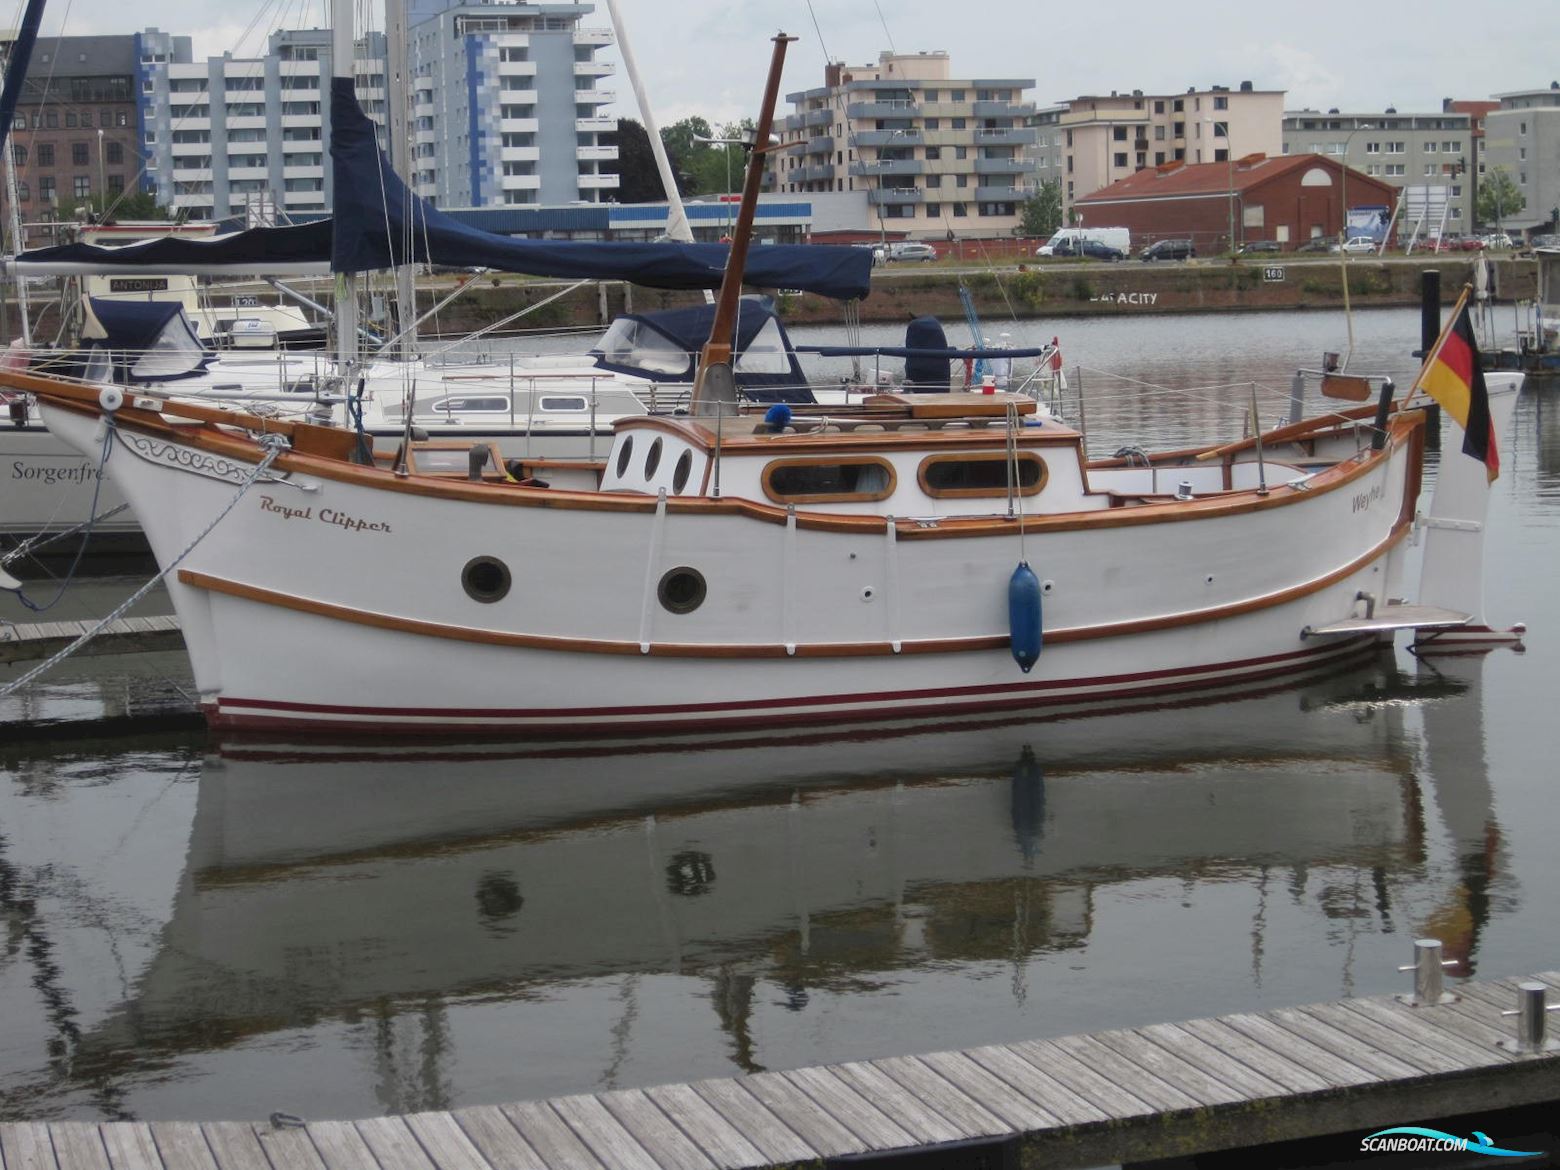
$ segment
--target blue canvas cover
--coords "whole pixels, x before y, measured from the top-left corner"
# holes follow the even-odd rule
[[[16,261],[24,271],[46,265],[57,271],[75,270],[94,272],[117,269],[157,272],[201,273],[226,271],[277,274],[289,272],[328,271],[333,227],[328,219],[305,224],[251,229],[204,239],[161,238],[122,246],[106,246],[76,243],[31,250],[17,256]]]
[[[591,354],[599,367],[661,382],[692,383],[698,355],[709,338],[716,307],[708,304],[618,317]],[[815,401],[781,320],[764,300],[748,297],[741,300],[733,346],[733,372],[738,387],[749,401],[805,404]]]
[[[408,192],[377,145],[374,126],[358,106],[349,77],[332,80],[331,99],[334,212],[333,271],[348,273],[390,268],[411,260],[456,267],[480,267],[562,278],[626,280],[649,287],[696,289],[719,288],[729,248],[718,244],[514,240],[462,224]],[[866,250],[844,246],[804,245],[754,245],[749,253],[744,279],[751,286],[805,290],[838,299],[864,298],[870,289],[871,255]]]
[[[105,331],[106,337],[93,342],[92,349],[105,351],[123,380],[139,382],[168,381],[199,375],[216,356],[200,343],[195,327],[178,302],[127,302],[95,297],[90,299],[92,312]]]

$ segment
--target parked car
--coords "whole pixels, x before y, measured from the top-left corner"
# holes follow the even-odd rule
[[[1330,250],[1335,252],[1340,251],[1349,254],[1368,254],[1375,253],[1380,246],[1380,241],[1371,237],[1358,236],[1349,238],[1341,245],[1334,245]]]
[[[1282,251],[1280,243],[1275,240],[1258,240],[1245,242],[1238,250],[1238,254],[1244,255],[1255,254],[1267,254],[1278,253]]]
[[[1059,242],[1053,246],[1052,257],[1072,257],[1113,261],[1123,260],[1125,255],[1121,250],[1095,240],[1087,239],[1074,239]]]
[[[913,242],[898,242],[890,245],[888,255],[888,261],[933,261],[937,259],[937,252],[931,245]]]
[[[1483,239],[1484,245],[1490,248],[1510,249],[1513,245],[1512,239],[1507,233],[1501,232],[1486,234]]]
[[[1191,239],[1164,239],[1155,242],[1144,248],[1140,256],[1142,261],[1173,260],[1182,260],[1196,257],[1196,249]]]
[[[1304,241],[1295,248],[1296,253],[1326,253],[1335,249],[1335,242],[1331,237],[1319,236]]]

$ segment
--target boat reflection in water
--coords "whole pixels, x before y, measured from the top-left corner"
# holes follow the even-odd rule
[[[820,1048],[788,1062],[790,1036],[759,1042],[754,1008],[806,1010],[810,996],[868,994],[926,971],[962,972],[976,996],[1021,997],[1035,959],[1084,948],[1097,928],[1100,896],[1143,879],[1193,884],[1271,881],[1327,919],[1407,917],[1391,903],[1393,882],[1423,876],[1428,840],[1404,713],[1464,688],[1452,680],[1401,675],[1378,658],[1364,668],[1260,696],[1049,722],[969,722],[939,731],[625,745],[416,747],[230,744],[204,761],[186,867],[158,950],[123,1006],[83,1040],[78,1068],[144,1064],[337,1021],[414,1019],[415,1042],[385,1024],[374,1044],[400,1048],[405,1084],[380,1072],[364,1084],[305,1092],[328,1112],[391,1110],[543,1095],[615,1083],[617,1068],[540,1069],[513,1053],[499,1073],[462,1048],[447,1018],[491,1004],[546,1000],[588,980],[666,974],[706,981],[727,1063],[695,1070],[672,1049],[640,1060],[635,1073],[661,1081],[863,1055]],[[1308,884],[1303,875],[1329,867],[1370,877],[1353,903],[1338,892],[1350,881]],[[988,1039],[907,1034],[898,1041],[906,1052]],[[969,974],[983,964],[1016,973],[1008,981]],[[609,1031],[612,1021],[579,1020],[581,1033]],[[1487,787],[1484,806],[1458,815],[1490,822]],[[1143,960],[1170,940],[1145,936]],[[1182,947],[1223,946],[1226,940],[1181,940]],[[1240,969],[1245,955],[1209,960]],[[1477,694],[1451,705],[1477,709]]]

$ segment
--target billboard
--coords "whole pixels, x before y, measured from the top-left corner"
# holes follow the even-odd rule
[[[1345,238],[1367,237],[1380,244],[1385,238],[1391,217],[1391,208],[1384,205],[1350,206],[1345,213]]]

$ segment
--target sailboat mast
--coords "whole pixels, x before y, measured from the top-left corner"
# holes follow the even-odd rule
[[[387,134],[392,169],[407,187],[407,205],[401,209],[405,222],[411,225],[416,221],[411,203],[414,198],[408,105],[409,92],[406,0],[386,0],[386,60]],[[397,356],[410,360],[416,345],[416,307],[413,264],[404,263],[395,267],[396,287],[396,311],[392,318],[395,330],[400,339],[396,346]],[[413,250],[408,246],[406,254],[411,255]],[[408,329],[406,321],[414,322]]]
[[[697,414],[713,403],[734,403],[737,398],[732,365],[732,343],[745,267],[751,241],[760,187],[762,182],[787,45],[797,39],[782,33],[773,38],[774,48],[753,146],[749,156],[741,203],[709,338],[702,352],[692,394],[691,411]]]
[[[337,354],[342,374],[346,375],[358,356],[358,320],[355,279],[351,274],[336,272],[334,281]],[[354,75],[355,46],[353,0],[332,0],[332,77],[352,79]]]
[[[18,255],[23,249],[14,162],[8,143],[15,112],[41,24],[45,0],[27,0],[20,26],[5,58],[4,83],[0,91],[0,151],[4,151],[8,204],[13,227],[13,249]],[[24,344],[31,348],[31,340],[24,278],[17,277],[16,284]]]
[[[642,84],[625,26],[618,11],[616,0],[606,0],[608,10],[627,75],[647,133],[651,149],[668,201],[668,215],[665,233],[668,238],[685,242],[693,242],[693,237],[671,164],[654,115]]]

